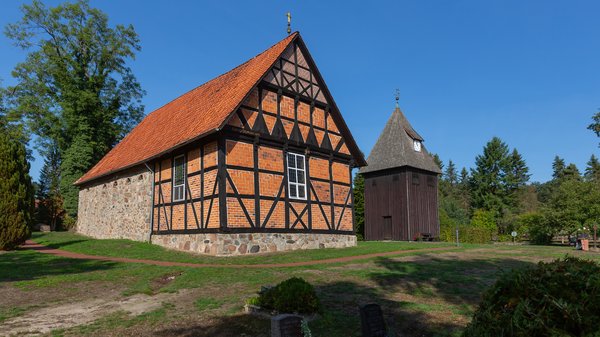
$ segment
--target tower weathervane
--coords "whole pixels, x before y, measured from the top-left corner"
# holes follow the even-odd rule
[[[400,107],[399,106],[399,99],[400,93],[399,89],[396,89],[395,92],[396,108]]]
[[[287,19],[287,31],[288,35],[291,34],[291,13],[289,12],[286,13]]]

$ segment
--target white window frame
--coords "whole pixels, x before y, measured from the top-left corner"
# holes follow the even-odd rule
[[[291,152],[288,152],[286,156],[287,167],[288,187],[288,195],[290,199],[303,200],[307,200],[308,191],[307,191],[306,168],[307,163],[304,155]],[[302,173],[304,183],[299,183],[297,178],[296,182],[292,182],[290,178],[290,170],[296,174],[296,178],[298,177],[298,173]],[[295,167],[290,167],[290,156],[294,156],[295,162],[296,163]],[[302,197],[299,196],[299,186],[302,186],[304,189],[304,196]],[[299,168],[298,165],[299,159],[303,164],[303,168]],[[293,189],[295,192],[295,196],[292,196],[291,190]]]
[[[419,152],[421,152],[422,146],[421,140],[413,139],[413,147],[414,151]]]
[[[186,180],[186,173],[187,175],[185,155],[180,155],[173,158],[173,162],[172,169],[172,201],[174,202],[181,201],[185,200]],[[183,158],[183,180],[182,184],[176,185],[176,163],[179,158]],[[177,197],[179,193],[182,197]]]

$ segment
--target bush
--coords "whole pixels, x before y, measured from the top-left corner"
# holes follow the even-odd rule
[[[544,217],[541,213],[527,213],[520,216],[518,222],[521,228],[525,231],[527,231],[530,242],[534,244],[550,244],[554,235],[555,230]]]
[[[479,307],[474,314],[473,319],[464,332],[463,336],[597,336],[598,326],[600,319],[600,265],[594,262],[570,257],[549,263],[540,263],[534,268],[512,271],[501,276],[494,286],[487,290]]]
[[[460,226],[459,229],[459,238],[460,242],[467,243],[488,243],[492,240],[492,236],[495,231],[485,228],[481,228],[470,226]]]
[[[258,301],[258,305],[266,309],[275,310],[281,313],[296,313],[311,314],[319,311],[320,307],[320,302],[312,285],[301,278],[294,277],[280,283],[274,287],[266,289],[259,294]]]
[[[67,214],[68,215],[65,215],[64,219],[61,224],[61,228],[64,230],[69,231],[74,231],[77,223],[77,219],[73,217],[72,217]]]
[[[487,211],[480,209],[474,211],[471,221],[471,226],[475,228],[483,229],[487,229],[488,231],[495,232],[497,228],[495,216],[493,211]]]

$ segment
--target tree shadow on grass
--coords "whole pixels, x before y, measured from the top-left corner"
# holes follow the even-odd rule
[[[53,249],[60,249],[65,247],[68,246],[80,243],[89,241],[90,240],[86,240],[82,239],[83,240],[71,240],[65,241],[47,242],[43,240],[42,239],[40,244],[44,246],[45,247],[27,248],[30,249],[36,250]]]
[[[247,314],[241,314],[232,316],[221,316],[209,320],[205,323],[199,324],[192,324],[180,323],[173,327],[170,327],[153,333],[154,336],[167,337],[173,336],[188,337],[212,337],[216,336],[223,337],[238,337],[242,336],[253,337],[267,337],[271,336],[270,331],[270,322],[268,319]]]
[[[4,254],[0,259],[0,282],[22,281],[33,280],[49,276],[77,274],[101,270],[107,270],[113,268],[116,264],[115,262],[71,259],[44,254],[31,250],[21,250]]]
[[[364,304],[375,303],[381,305],[391,336],[450,336],[463,328],[460,324],[437,322],[431,322],[427,312],[416,311],[409,307],[403,302],[388,299],[384,291],[353,282],[341,281],[318,286],[316,290],[321,300],[323,309],[318,318],[308,323],[313,336],[342,337],[361,336],[361,328],[359,306]],[[232,316],[220,316],[211,318],[201,323],[193,321],[181,321],[170,327],[154,332],[155,336],[183,336],[187,337],[198,336],[271,336],[269,319],[246,314],[239,314]]]
[[[488,287],[492,285],[501,273],[514,269],[520,269],[534,266],[534,263],[510,258],[445,259],[433,256],[422,256],[420,260],[410,262],[398,260],[391,258],[380,258],[376,260],[376,264],[385,269],[374,271],[369,277],[381,287],[423,297],[430,296],[436,298],[441,298],[445,301],[457,305],[476,305],[480,300],[482,294]]]
[[[364,304],[375,303],[380,305],[391,336],[450,336],[453,332],[462,330],[462,326],[453,322],[449,323],[443,322],[432,322],[427,312],[415,310],[405,302],[390,299],[385,289],[373,288],[352,282],[334,282],[318,288],[319,294],[323,301],[327,306],[324,311],[323,317],[311,324],[315,336],[361,336],[361,328],[359,307]]]

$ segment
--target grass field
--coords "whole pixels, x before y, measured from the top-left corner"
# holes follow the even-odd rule
[[[217,265],[209,268],[163,267],[133,263],[122,263],[66,259],[26,250],[3,253],[0,257],[0,331],[12,333],[40,332],[52,336],[132,336],[143,335],[166,336],[269,336],[269,321],[241,313],[245,298],[252,297],[262,285],[273,284],[293,276],[302,277],[314,284],[325,309],[319,318],[309,324],[314,336],[360,336],[358,305],[372,302],[381,303],[388,323],[395,335],[410,336],[457,336],[468,321],[484,290],[505,270],[530,267],[541,260],[550,260],[570,254],[600,261],[599,254],[577,252],[567,247],[514,246],[506,245],[468,245],[457,249],[448,244],[373,242],[360,242],[358,247],[345,249],[328,249],[231,258],[218,258],[168,251],[156,246],[124,240],[94,240],[69,233],[34,234],[34,241],[57,248],[87,254],[186,262],[209,263]],[[236,269],[227,264],[275,263],[323,259],[397,250],[413,250],[399,255],[348,262],[297,267]],[[427,252],[428,248],[446,245],[448,250]]]

